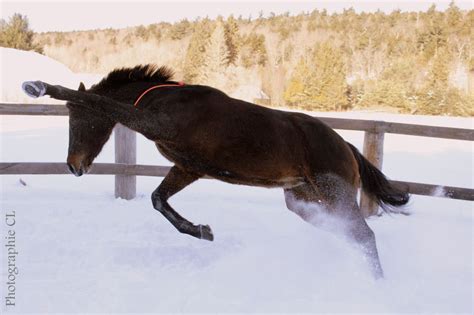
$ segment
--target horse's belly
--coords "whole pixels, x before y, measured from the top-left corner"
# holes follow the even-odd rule
[[[257,186],[271,188],[279,187],[284,188],[290,188],[298,186],[304,183],[304,178],[300,177],[282,177],[278,178],[269,176],[267,177],[252,176],[252,174],[241,175],[232,173],[228,171],[221,171],[214,174],[206,174],[211,177],[228,183],[235,184],[245,185],[250,186]]]
[[[275,187],[283,187],[288,188],[300,185],[303,181],[301,162],[297,156],[295,150],[290,151],[286,150],[249,150],[248,147],[244,149],[236,150],[236,147],[221,148],[221,150],[216,150],[214,154],[207,154],[204,152],[191,152],[174,147],[165,146],[157,143],[157,147],[161,154],[170,161],[183,168],[193,172],[211,177],[225,182],[252,186]]]

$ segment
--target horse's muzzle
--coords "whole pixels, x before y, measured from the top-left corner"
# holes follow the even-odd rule
[[[73,174],[78,177],[88,172],[90,165],[87,160],[85,155],[81,153],[72,153],[74,154],[69,154],[66,161],[69,171]]]
[[[76,169],[73,164],[67,163],[67,165],[71,173],[78,177],[84,174],[84,169],[83,171],[82,164],[80,167]]]

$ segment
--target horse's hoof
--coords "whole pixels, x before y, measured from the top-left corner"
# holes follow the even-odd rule
[[[43,82],[39,81],[27,81],[22,84],[22,88],[25,93],[29,96],[35,98],[41,97],[41,96],[45,95],[46,91],[46,87]]]
[[[213,241],[214,239],[214,237],[211,229],[209,225],[199,225],[200,235],[200,239],[204,239],[209,241]]]

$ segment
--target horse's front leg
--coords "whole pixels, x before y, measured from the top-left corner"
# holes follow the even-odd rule
[[[58,85],[53,85],[40,81],[28,81],[23,83],[23,90],[30,96],[36,98],[46,95],[48,95],[55,99],[69,101],[72,106],[80,105],[100,112],[108,116],[112,121],[120,123],[142,134],[148,138],[164,138],[173,135],[173,131],[166,129],[166,123],[162,122],[168,118],[165,116],[158,116],[152,117],[148,111],[139,110],[130,104],[117,101],[108,97],[93,93],[82,89],[78,91],[74,90]]]
[[[160,185],[152,194],[152,201],[154,208],[164,215],[164,216],[179,232],[193,236],[201,239],[205,239],[211,241],[213,240],[213,234],[210,227],[207,225],[195,225],[184,218],[170,206],[167,200],[172,196],[193,182],[197,180],[200,176],[196,174],[188,172],[176,166],[173,166]]]

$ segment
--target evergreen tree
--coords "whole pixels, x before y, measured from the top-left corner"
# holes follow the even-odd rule
[[[346,72],[342,52],[327,42],[316,46],[308,59],[302,58],[298,64],[293,74],[288,87],[284,95],[285,100],[293,106],[302,106],[307,109],[326,110],[337,110],[346,109],[349,103],[347,94],[348,88],[346,81]]]
[[[148,35],[150,38],[154,38],[156,40],[160,40],[162,35],[161,32],[160,28],[159,28],[158,24],[150,24],[147,28]]]
[[[418,45],[423,53],[424,57],[428,60],[433,56],[437,54],[438,50],[446,46],[447,40],[446,32],[441,25],[437,24],[432,24],[427,27],[426,31],[420,34],[418,38]]]
[[[307,63],[305,58],[301,58],[295,68],[292,77],[286,90],[284,94],[284,100],[292,106],[298,107],[308,105],[307,102],[310,97],[309,93],[307,92],[306,87],[310,84],[309,80],[310,72],[310,68]]]
[[[445,50],[444,50],[437,53],[432,60],[430,69],[429,70],[426,81],[419,93],[419,111],[426,114],[439,114],[449,112],[448,105],[446,101],[446,94],[448,86],[448,82],[449,70],[448,72],[449,57]]]
[[[432,64],[428,74],[428,78],[427,85],[430,88],[445,86],[448,84],[449,74],[449,67],[451,58],[448,52],[444,49],[444,50],[440,51],[436,54],[432,60]]]
[[[425,24],[424,29],[418,36],[417,43],[419,48],[422,52],[426,60],[428,60],[437,54],[438,50],[446,46],[447,42],[447,37],[446,30],[443,17],[440,12],[436,11],[436,6],[433,4],[425,14]]]
[[[173,25],[170,30],[169,35],[172,40],[180,40],[186,36],[191,26],[189,21],[186,19],[184,19],[180,21],[180,22]]]
[[[416,101],[416,92],[412,83],[415,79],[417,72],[416,67],[415,58],[404,57],[396,60],[388,66],[377,80],[371,80],[366,82],[364,88],[364,93],[356,100],[354,105],[360,108],[389,107],[396,109],[401,112],[409,113],[413,111],[414,104]]]
[[[446,11],[446,23],[448,27],[456,29],[461,23],[462,21],[462,15],[460,9],[455,5],[454,1],[451,1],[447,10]]]
[[[134,35],[140,39],[146,41],[147,41],[149,37],[149,33],[147,31],[146,27],[142,25],[139,25],[135,30]]]
[[[8,24],[4,19],[0,20],[0,46],[7,47],[24,50],[35,50],[41,53],[41,48],[33,44],[33,37],[34,33],[29,27],[29,23],[27,17],[17,13],[16,13],[10,18]]]
[[[206,49],[208,45],[209,40],[212,28],[209,19],[205,19],[198,22],[195,28],[188,47],[185,58],[184,65],[184,80],[189,83],[197,83],[203,80],[203,66],[205,65]]]
[[[238,56],[239,48],[239,28],[237,22],[233,16],[231,15],[227,20],[224,27],[225,35],[225,39],[228,51],[228,59],[227,64],[235,64]]]
[[[474,98],[468,95],[464,95],[456,88],[449,86],[449,69],[451,57],[446,49],[444,49],[439,51],[437,55],[432,59],[431,66],[428,73],[426,82],[419,93],[419,97],[418,112],[423,114],[438,115],[443,115],[447,114],[452,115],[460,115],[464,116],[473,115],[474,111]]]
[[[215,75],[221,73],[228,64],[229,58],[229,51],[226,42],[224,26],[222,22],[219,22],[212,33],[209,40],[205,50],[206,51],[204,63],[205,66],[202,70],[202,75],[208,80],[206,81],[212,82]]]
[[[241,61],[243,66],[247,68],[255,65],[264,66],[267,61],[267,53],[265,45],[265,37],[263,34],[259,34],[251,33],[244,39],[241,51]]]

